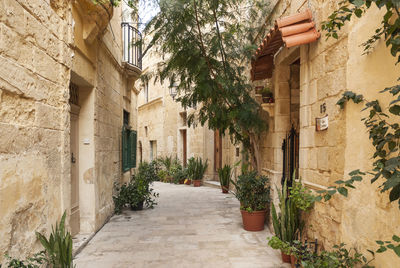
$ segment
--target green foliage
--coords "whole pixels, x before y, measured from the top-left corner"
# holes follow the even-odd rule
[[[290,243],[286,242],[283,241],[276,236],[274,236],[268,239],[268,245],[272,248],[277,250],[281,250],[284,254],[289,255],[296,251],[296,248],[290,245]]]
[[[354,15],[359,18],[370,8],[372,4],[381,9],[385,8],[386,12],[382,20],[380,27],[376,29],[375,34],[363,44],[365,53],[370,52],[376,42],[382,38],[386,41],[386,46],[389,47],[392,55],[397,58],[397,62],[400,62],[400,16],[399,12],[400,4],[399,0],[345,0],[340,2],[340,7],[329,16],[329,20],[322,23],[322,30],[326,30],[326,38],[332,37],[338,39],[338,31],[344,26],[346,22],[351,20]]]
[[[290,197],[293,202],[297,208],[301,209],[302,211],[306,211],[313,207],[314,202],[315,204],[316,198],[309,189],[305,188],[301,182],[301,180],[299,181],[293,180],[293,186],[289,188],[290,193]]]
[[[285,180],[283,187],[281,192],[277,189],[279,195],[279,199],[280,203],[279,206],[280,210],[279,214],[278,214],[274,204],[272,202],[272,208],[271,212],[272,216],[272,220],[275,234],[279,239],[290,244],[297,239],[300,235],[304,226],[304,222],[301,220],[301,216],[300,211],[297,207],[295,203],[288,195],[287,180]]]
[[[226,187],[224,188],[229,189],[229,185],[232,175],[232,167],[229,165],[224,165],[224,167],[219,169],[218,168],[218,173],[219,179],[221,186]]]
[[[381,192],[389,191],[389,198],[391,202],[398,201],[400,206],[400,158],[399,154],[400,148],[400,127],[399,122],[400,118],[400,106],[396,104],[400,101],[400,85],[393,87],[387,88],[381,92],[388,92],[397,98],[390,103],[388,109],[387,107],[388,112],[383,111],[378,100],[370,101],[366,101],[363,111],[369,111],[368,116],[362,119],[369,133],[369,137],[375,149],[373,156],[374,161],[373,166],[373,170],[368,173],[374,176],[370,183],[373,183],[381,177],[385,179],[381,186],[380,184]],[[343,96],[337,103],[343,108],[344,102],[351,100],[358,104],[361,100],[365,101],[365,99],[355,97],[354,93],[350,92]],[[365,175],[363,172],[359,175]],[[361,180],[361,176],[357,178]]]
[[[204,163],[203,161],[200,157],[196,158],[193,157],[188,160],[188,164],[187,173],[189,178],[193,180],[202,180],[206,171],[206,170],[208,167],[208,158]]]
[[[393,251],[399,258],[400,256],[400,237],[396,235],[393,235],[392,240],[394,241],[381,241],[379,240],[375,242],[379,245],[379,249],[375,252],[379,253],[382,253],[388,250],[388,249]]]
[[[335,245],[333,251],[322,251],[318,254],[317,254],[309,248],[300,244],[300,242],[295,243],[296,247],[296,256],[304,268],[353,268],[355,267],[372,268],[369,264],[372,260],[368,261],[366,257],[355,249],[354,248],[349,250],[345,248],[345,244]]]
[[[253,152],[252,147],[258,144],[250,141],[266,129],[266,121],[259,115],[260,106],[251,96],[252,89],[245,66],[250,63],[250,59],[256,48],[254,41],[259,33],[263,37],[264,25],[264,20],[266,16],[268,1],[264,0],[248,0],[245,4],[240,0],[196,0],[192,1],[182,0],[160,1],[160,11],[147,25],[144,33],[152,36],[148,46],[156,49],[161,55],[165,56],[165,61],[160,63],[156,75],[160,80],[167,80],[170,85],[178,82],[178,94],[177,101],[181,103],[184,108],[197,107],[196,112],[188,116],[188,125],[207,124],[212,129],[229,134],[233,141],[242,142],[245,148]]]
[[[240,175],[236,182],[231,179],[231,183],[235,185],[236,190],[235,197],[240,201],[242,210],[247,210],[248,212],[265,210],[269,206],[270,200],[270,192],[269,179],[264,176],[258,176],[256,171],[252,171],[245,174]]]
[[[157,193],[155,193],[153,188],[151,188],[151,184],[158,178],[157,176],[155,167],[153,161],[152,163],[142,162],[139,166],[137,174],[133,175],[129,183],[125,183],[120,186],[116,185],[115,190],[116,193],[113,197],[115,208],[115,213],[120,214],[123,208],[129,206],[132,208],[138,208],[143,202],[148,208],[153,208],[156,204],[155,199],[160,195]]]
[[[5,256],[7,260],[6,259],[5,267],[12,268],[38,268],[47,263],[46,254],[45,250],[40,252],[35,254],[31,257],[26,258],[28,259],[22,260],[14,258],[13,258],[6,254]],[[2,267],[1,263],[0,267]]]
[[[321,201],[322,199],[325,201],[329,201],[332,197],[334,194],[338,193],[346,197],[347,197],[348,193],[348,189],[353,189],[355,188],[354,183],[362,181],[363,177],[361,177],[367,174],[359,170],[355,170],[349,173],[350,179],[346,180],[347,181],[340,180],[336,181],[334,186],[329,186],[327,190],[320,190],[316,192],[320,195],[315,198],[315,201]]]
[[[170,169],[170,172],[173,179],[173,183],[177,184],[180,182],[185,180],[187,176],[187,169],[186,169],[181,165],[179,161],[174,161]]]
[[[56,223],[55,229],[53,225],[49,240],[43,235],[37,232],[36,231],[36,235],[38,239],[44,248],[46,253],[47,259],[49,263],[52,267],[68,268],[73,267],[72,250],[72,238],[70,232],[65,230],[65,223],[66,213],[65,211],[62,217],[60,223]]]

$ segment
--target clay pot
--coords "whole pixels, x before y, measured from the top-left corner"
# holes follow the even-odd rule
[[[227,194],[225,193],[229,193],[228,188],[226,186],[222,186],[221,184],[222,193]]]
[[[191,180],[188,180],[184,183],[187,185],[191,185],[192,180],[191,182]]]
[[[286,254],[281,251],[282,262],[283,261],[285,263],[291,263],[291,256]]]
[[[144,201],[141,202],[135,206],[131,206],[131,210],[136,211],[144,210],[143,209]]]
[[[296,264],[297,260],[295,256],[293,255],[290,256],[291,262],[291,267],[294,268],[296,267]]]
[[[193,180],[193,186],[196,187],[200,187],[201,186],[201,182],[203,181],[199,180]]]
[[[260,231],[264,230],[264,225],[266,213],[266,210],[260,211],[248,212],[244,210],[241,210],[242,218],[243,222],[243,226],[246,231]]]

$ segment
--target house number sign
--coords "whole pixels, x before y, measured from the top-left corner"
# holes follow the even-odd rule
[[[325,116],[321,118],[316,118],[316,131],[322,131],[328,129],[329,123],[328,115]]]

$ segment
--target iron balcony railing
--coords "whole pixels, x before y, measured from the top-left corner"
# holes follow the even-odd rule
[[[122,25],[123,47],[123,61],[140,69],[142,69],[142,49],[141,44],[142,36],[140,32],[134,27],[125,21]]]

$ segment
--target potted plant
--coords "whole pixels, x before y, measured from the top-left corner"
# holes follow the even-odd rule
[[[228,193],[229,189],[229,185],[231,177],[232,171],[232,167],[229,165],[224,165],[224,167],[219,169],[218,170],[218,174],[222,191],[222,193]]]
[[[113,196],[115,207],[115,212],[120,213],[124,207],[130,206],[132,210],[142,210],[144,205],[152,209],[156,204],[155,199],[159,194],[154,192],[153,188],[151,188],[151,183],[157,178],[156,171],[153,164],[150,164],[146,162],[142,162],[139,166],[137,174],[133,175],[129,183],[122,184],[121,187],[116,186],[116,195]]]
[[[273,93],[272,92],[270,88],[268,87],[264,87],[261,92],[263,101],[263,103],[274,103]]]
[[[241,211],[244,229],[248,231],[259,231],[264,230],[264,224],[267,210],[269,209],[270,197],[270,187],[267,185],[269,181],[268,177],[263,176],[259,176],[256,171],[254,171],[245,173],[238,177],[237,182],[231,181],[234,185],[236,189],[235,195],[240,202],[241,206],[240,209]]]
[[[208,166],[208,161],[207,159],[204,163],[201,158],[190,158],[188,162],[188,166],[189,176],[192,179],[194,188],[195,187],[200,187],[205,173]]]
[[[304,226],[304,222],[300,219],[300,213],[299,209],[293,199],[288,196],[287,181],[286,179],[281,192],[277,189],[278,194],[280,203],[279,205],[280,211],[278,214],[274,204],[272,204],[272,220],[275,233],[275,236],[282,241],[290,245],[292,245],[294,241],[298,239]],[[290,256],[288,253],[281,249],[282,260],[285,262],[290,263]]]
[[[172,178],[172,182],[176,184],[183,184],[185,180],[186,176],[186,169],[182,167],[182,165],[177,161],[175,161],[171,166],[170,170]]]

